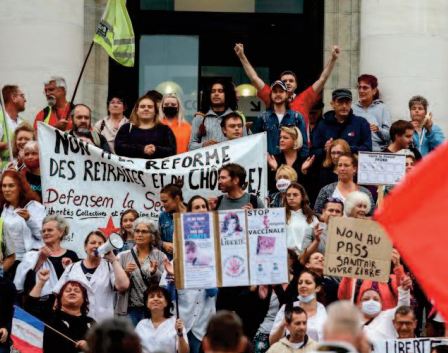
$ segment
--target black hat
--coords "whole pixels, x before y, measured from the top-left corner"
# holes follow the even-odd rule
[[[332,92],[332,100],[347,99],[352,100],[352,94],[350,90],[348,89],[337,89]]]
[[[275,86],[279,86],[282,90],[287,91],[287,88],[284,82],[280,80],[276,80],[275,82],[271,84],[271,88],[272,90]]]

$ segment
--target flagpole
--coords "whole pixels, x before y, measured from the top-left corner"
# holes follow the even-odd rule
[[[70,107],[72,107],[74,102],[79,85],[84,71],[89,57],[91,53],[94,43],[94,41],[92,40],[87,54],[85,59],[81,70],[76,83],[75,87],[70,103]]]
[[[75,341],[69,337],[57,330],[45,323],[44,324],[45,326],[58,334],[70,341],[76,345],[79,342]]]

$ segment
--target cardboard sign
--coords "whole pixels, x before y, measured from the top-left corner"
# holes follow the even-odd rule
[[[395,185],[404,177],[405,173],[406,156],[403,154],[366,152],[360,151],[358,155],[358,184],[363,185]]]
[[[448,339],[431,338],[426,338],[404,339],[388,340],[384,341],[374,342],[374,353],[431,353],[433,348],[439,345],[448,345]]]
[[[279,284],[288,282],[288,275],[286,237],[285,230],[286,224],[284,208],[270,208],[272,209],[241,210],[227,210],[205,213],[187,213],[175,215],[174,261],[176,285],[177,289],[194,288],[229,287],[268,284]]]
[[[324,274],[332,276],[336,276],[365,279],[382,282],[387,282],[389,278],[390,272],[392,248],[392,244],[383,230],[376,221],[342,217],[332,217],[329,222],[327,244],[326,243]]]

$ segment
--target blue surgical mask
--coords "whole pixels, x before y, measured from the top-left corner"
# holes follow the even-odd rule
[[[299,301],[305,303],[309,303],[313,300],[315,299],[315,294],[313,293],[307,296],[305,296],[299,295],[298,297]]]
[[[382,306],[380,302],[376,301],[371,299],[371,300],[366,301],[362,302],[361,307],[361,311],[365,314],[369,316],[374,316],[378,315],[381,311],[382,310]]]

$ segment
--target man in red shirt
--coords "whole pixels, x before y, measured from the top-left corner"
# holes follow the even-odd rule
[[[71,130],[72,126],[72,122],[69,116],[71,108],[69,103],[66,98],[66,83],[64,78],[55,76],[50,78],[50,80],[44,84],[44,91],[48,104],[48,105],[36,115],[34,123],[34,128],[37,129],[37,122],[42,121],[63,131]]]
[[[280,76],[280,80],[286,84],[289,93],[290,107],[291,110],[299,112],[304,116],[307,128],[309,125],[309,112],[314,105],[319,99],[325,83],[330,75],[333,69],[340,52],[339,46],[333,46],[331,56],[320,76],[318,80],[298,95],[294,92],[297,88],[297,78],[294,72],[290,71],[284,71]],[[244,51],[244,45],[240,43],[237,43],[234,48],[236,54],[240,60],[243,67],[252,84],[258,89],[258,96],[262,99],[266,106],[270,106],[270,97],[271,89],[258,75],[255,70],[246,57]]]

